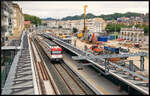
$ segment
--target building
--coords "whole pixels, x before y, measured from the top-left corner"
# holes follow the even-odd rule
[[[49,21],[48,20],[46,21],[43,20],[43,23],[46,23],[48,27],[53,27],[58,28],[60,24],[62,27],[62,28],[72,30],[73,28],[77,28],[79,32],[83,30],[84,26],[84,20],[82,19],[80,20],[74,20],[60,21],[53,20]],[[90,33],[94,33],[98,35],[101,33],[103,33],[107,24],[102,18],[93,18],[91,19],[86,19],[86,23],[87,29]]]
[[[29,21],[24,21],[24,26],[25,28],[29,28],[31,26],[31,22]]]
[[[119,37],[124,39],[127,40],[138,41],[136,42],[140,41],[144,41],[144,30],[142,29],[137,28],[133,27],[134,28],[121,28],[120,35]]]
[[[12,18],[13,26],[13,35],[8,37],[12,40],[18,40],[20,37],[24,29],[24,14],[22,13],[22,9],[20,8],[18,4],[14,4],[13,2],[13,14]]]
[[[2,46],[6,44],[5,43],[8,41],[8,37],[11,35],[12,35],[13,32],[12,27],[13,29],[12,24],[12,9],[13,11],[12,2],[11,1],[7,1],[6,3],[6,1],[2,1],[1,4],[2,5],[1,8],[1,44]]]

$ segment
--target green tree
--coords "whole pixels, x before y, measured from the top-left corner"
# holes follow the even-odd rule
[[[59,27],[59,29],[63,27],[60,25],[59,25],[58,29]]]
[[[108,33],[112,33],[115,32],[115,28],[116,30],[116,32],[120,32],[121,28],[126,28],[124,27],[131,28],[133,26],[129,26],[122,24],[107,24],[106,28],[105,29]]]
[[[144,29],[144,34],[147,35],[149,34],[149,26],[144,24],[143,25],[137,24],[135,26],[136,28],[140,28]]]
[[[38,17],[27,14],[24,14],[24,17],[25,21],[29,21],[27,20],[31,21],[31,24],[35,24],[37,27],[37,25],[41,25],[41,19]]]
[[[149,26],[144,24],[143,23],[142,27],[144,30],[144,34],[147,35],[149,34]]]
[[[79,32],[78,31],[78,29],[77,28],[73,28],[73,33]]]
[[[137,28],[141,28],[141,25],[140,24],[136,24],[135,27]]]
[[[105,20],[112,20],[112,19],[116,20],[117,18],[124,17],[132,17],[133,16],[138,17],[142,15],[141,13],[128,12],[126,13],[121,14],[123,13],[117,13],[105,15],[103,14],[99,16],[95,16],[95,15],[91,13],[87,13],[86,18],[88,19],[98,17],[103,18]],[[82,15],[68,16],[61,19],[62,20],[76,20],[83,19],[84,15],[85,14],[80,14]]]

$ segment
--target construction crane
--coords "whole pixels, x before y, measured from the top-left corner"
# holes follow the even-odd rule
[[[86,22],[86,11],[87,5],[84,5],[84,27],[82,31],[81,29],[81,31],[78,35],[79,38],[83,37],[85,32],[87,28],[86,24],[85,26]]]
[[[85,32],[86,28],[85,23],[86,25],[86,11],[87,5],[85,5],[84,8],[84,27],[83,34]]]

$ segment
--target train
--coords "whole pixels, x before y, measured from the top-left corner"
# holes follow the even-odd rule
[[[63,57],[62,54],[62,48],[60,47],[55,43],[54,42],[47,39],[43,37],[38,35],[36,39],[37,40],[39,44],[50,59],[52,61],[61,61]]]

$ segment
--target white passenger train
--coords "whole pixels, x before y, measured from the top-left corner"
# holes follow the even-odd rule
[[[39,36],[36,37],[38,38],[36,38],[38,42],[43,49],[44,51],[47,55],[52,61],[58,61],[62,60],[62,48],[60,47],[52,41],[49,40],[43,37]]]

